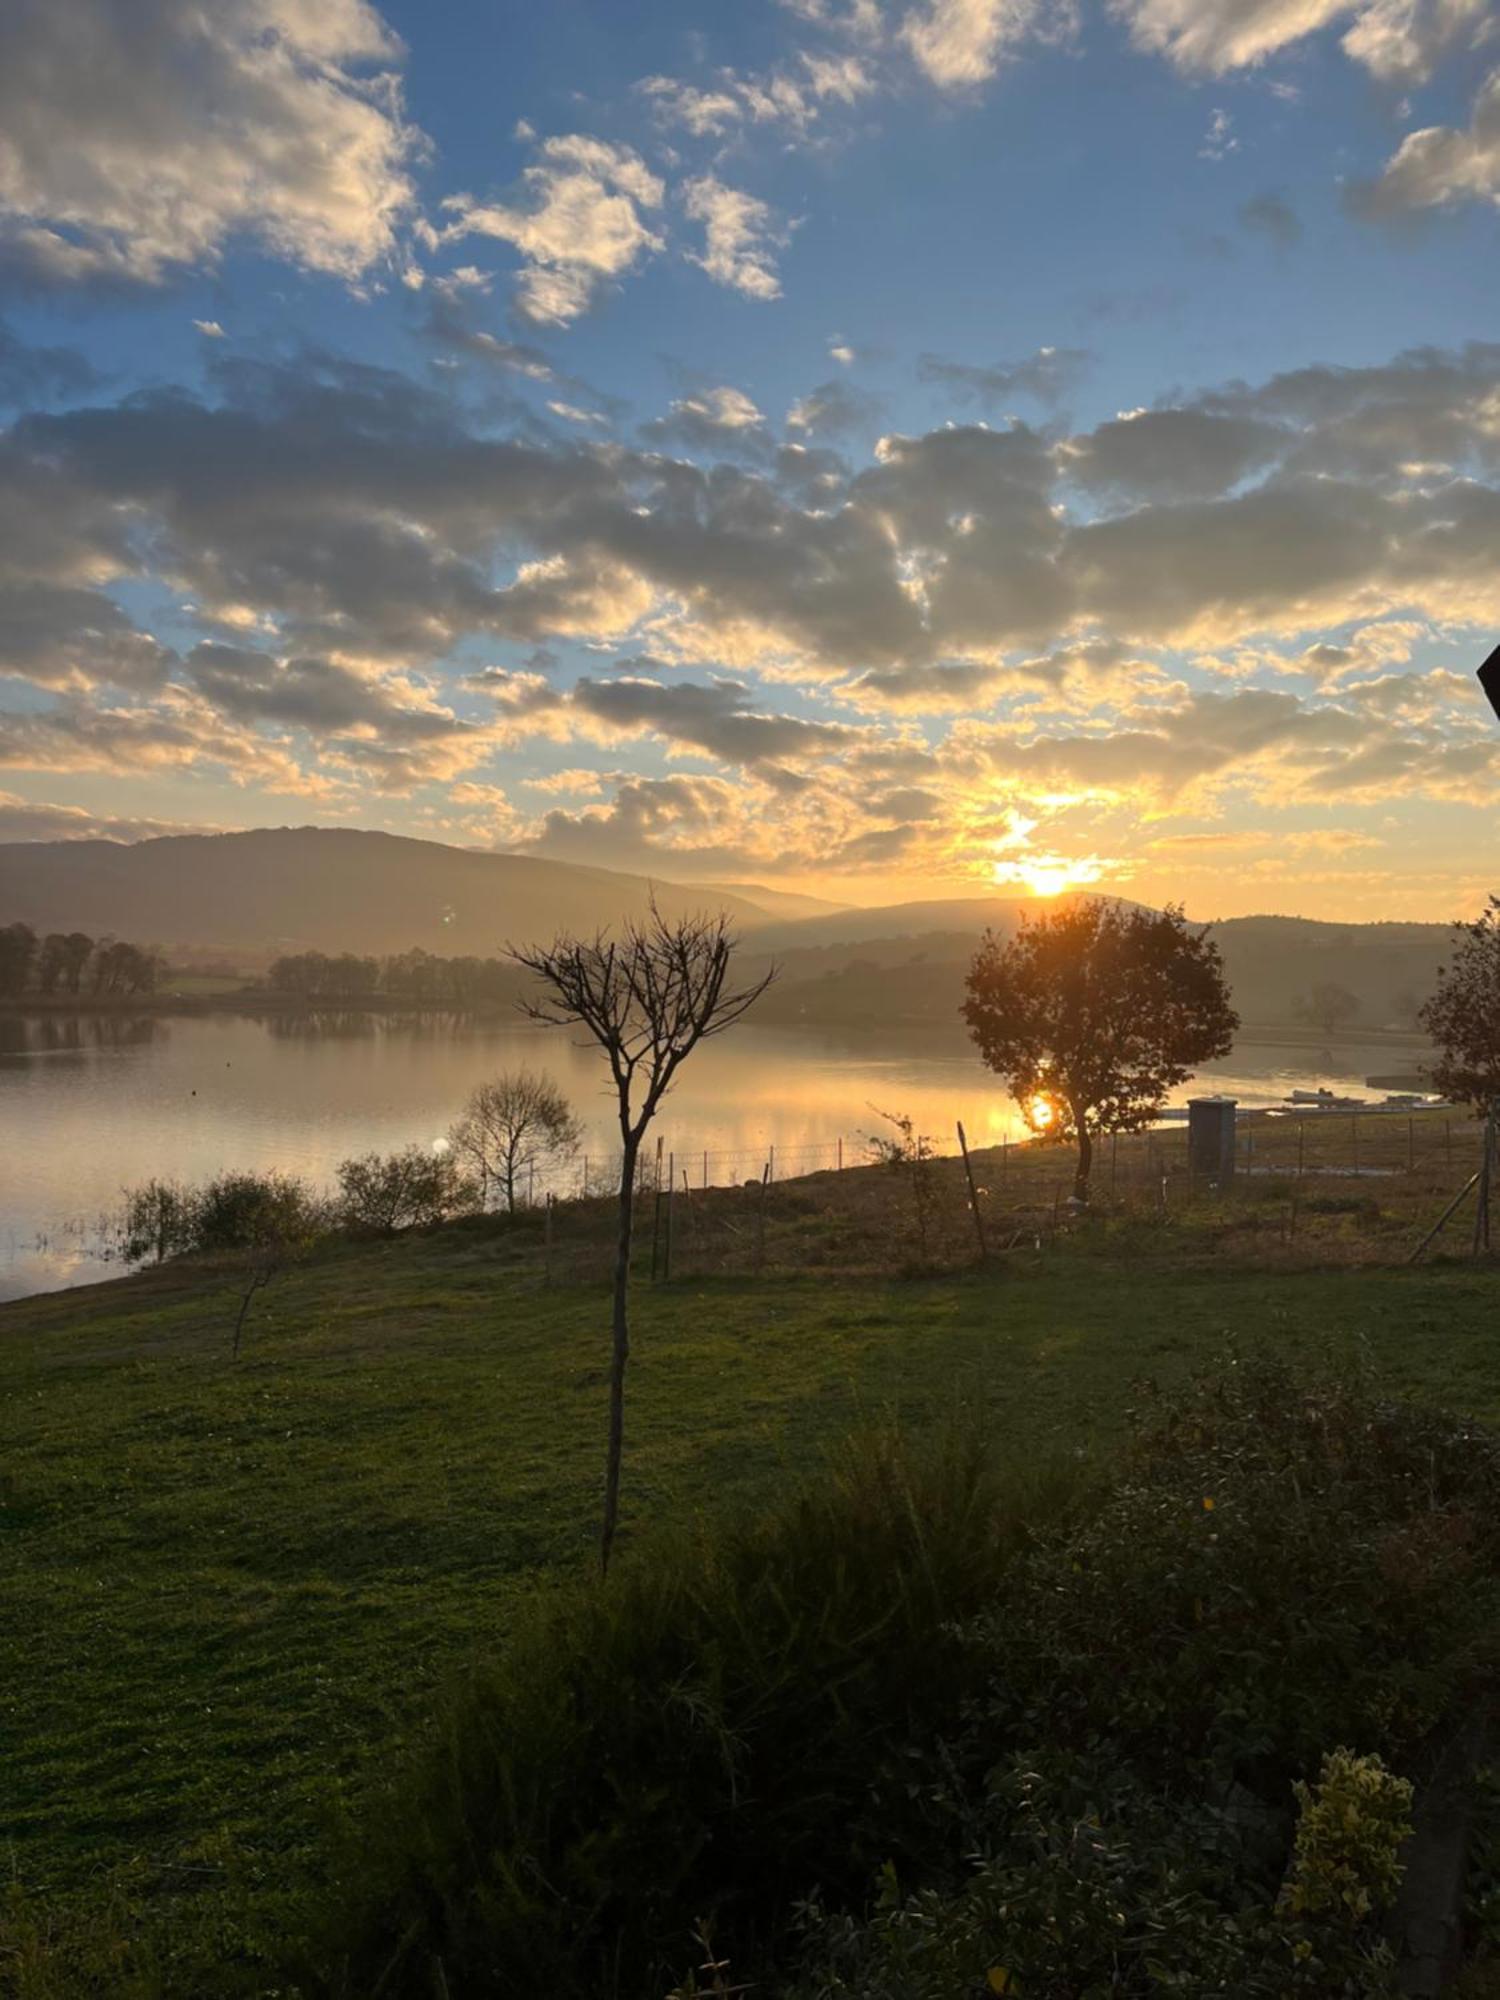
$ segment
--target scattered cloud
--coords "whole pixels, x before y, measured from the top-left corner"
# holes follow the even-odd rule
[[[645,257],[664,249],[664,240],[647,225],[644,215],[662,206],[666,186],[633,149],[576,133],[551,137],[538,143],[538,158],[524,169],[518,200],[482,202],[466,194],[449,197],[443,207],[451,219],[443,229],[428,232],[434,248],[475,235],[508,242],[520,252],[523,262],[515,294],[519,316],[537,325],[565,326],[591,308],[609,282],[624,277]]]
[[[683,206],[689,219],[704,224],[704,244],[701,253],[688,252],[689,261],[699,266],[714,281],[759,301],[779,298],[781,288],[774,262],[775,251],[788,240],[788,231],[778,225],[770,206],[745,192],[726,185],[711,173],[688,181],[683,188]]]
[[[1290,250],[1299,244],[1303,236],[1303,226],[1295,210],[1285,197],[1272,191],[1262,191],[1241,206],[1239,217],[1242,227],[1251,232],[1262,236],[1279,250]]]
[[[1476,199],[1500,206],[1500,68],[1490,74],[1477,93],[1470,125],[1465,131],[1437,125],[1408,134],[1377,180],[1351,186],[1348,200],[1355,213],[1372,220],[1391,220]]]
[[[411,170],[423,142],[405,118],[399,82],[402,45],[367,0],[156,0],[144,14],[100,0],[77,0],[77,5],[9,7],[0,18],[0,255],[13,275],[50,290],[105,283],[155,286],[180,269],[212,267],[231,238],[252,237],[275,257],[353,282],[396,254],[399,230],[415,202]]]
[[[1082,380],[1094,358],[1089,349],[1045,346],[1029,357],[985,365],[966,364],[931,354],[922,355],[918,367],[919,380],[939,384],[955,392],[960,400],[992,411],[1004,407],[1014,396],[1026,396],[1052,409],[1062,402]]]

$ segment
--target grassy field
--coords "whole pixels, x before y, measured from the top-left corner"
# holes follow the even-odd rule
[[[519,1598],[589,1563],[603,1438],[606,1299],[597,1283],[539,1283],[539,1221],[482,1221],[379,1244],[334,1246],[258,1298],[240,1362],[228,1355],[234,1303],[227,1273],[185,1263],[98,1288],[0,1307],[0,1756],[0,1853],[33,1910],[66,1916],[111,1892],[243,1941],[296,1926],[336,1825],[369,1769],[424,1717],[431,1691],[476,1651],[502,1644]],[[640,1291],[627,1433],[626,1545],[714,1510],[780,1492],[851,1428],[897,1422],[916,1430],[975,1418],[1017,1455],[1109,1445],[1141,1376],[1175,1380],[1241,1343],[1301,1353],[1362,1347],[1393,1385],[1500,1422],[1493,1267],[1463,1262],[1405,1270],[1395,1261],[1432,1192],[1413,1188],[1391,1225],[1369,1224],[1386,1263],[1339,1258],[1318,1269],[1248,1259],[1246,1218],[1205,1206],[1198,1229],[1128,1215],[1014,1254],[991,1271],[904,1278],[864,1275],[695,1277]]]

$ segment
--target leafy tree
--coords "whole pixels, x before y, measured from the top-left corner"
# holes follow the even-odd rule
[[[1449,964],[1440,971],[1438,987],[1420,1009],[1419,1020],[1438,1048],[1439,1056],[1431,1071],[1433,1085],[1450,1100],[1469,1103],[1483,1115],[1500,1104],[1500,900],[1492,896],[1479,919],[1454,925],[1455,945]]]
[[[77,996],[81,990],[83,977],[94,949],[94,939],[78,930],[67,934],[63,940],[62,963],[62,976],[69,992]]]
[[[1332,1036],[1356,1017],[1361,1010],[1359,998],[1347,988],[1335,982],[1321,982],[1298,1004],[1298,1017],[1318,1027],[1327,1035]]]
[[[572,1155],[581,1141],[581,1128],[561,1090],[550,1077],[522,1069],[476,1087],[449,1136],[454,1153],[477,1177],[482,1205],[487,1205],[491,1184],[499,1184],[508,1212],[515,1213],[517,1182],[538,1164]]]
[[[451,1155],[414,1145],[385,1156],[375,1153],[343,1160],[336,1169],[340,1192],[336,1209],[343,1226],[388,1236],[403,1228],[432,1226],[475,1205],[477,1191]]]
[[[645,1135],[682,1062],[703,1039],[722,1033],[739,1021],[774,978],[774,970],[747,987],[729,991],[728,977],[737,939],[723,915],[666,919],[653,902],[646,919],[627,921],[618,940],[601,931],[589,942],[561,934],[548,947],[510,948],[510,956],[540,981],[544,998],[525,1004],[530,1017],[550,1025],[584,1026],[603,1051],[613,1080],[622,1150],[613,1295],[609,1425],[600,1548],[601,1568],[607,1571],[617,1524],[623,1443],[624,1382],[629,1351],[628,1296],[637,1164]]]
[[[1187,924],[1180,907],[1156,912],[1082,900],[1026,921],[1008,941],[989,933],[969,969],[963,1014],[985,1063],[1003,1077],[1032,1129],[1078,1142],[1074,1198],[1088,1201],[1094,1138],[1103,1133],[1139,1130],[1159,1115],[1169,1090],[1202,1063],[1228,1053],[1237,1027],[1217,945]]]
[[[26,989],[37,950],[37,937],[33,929],[22,921],[0,928],[0,994],[17,997]]]

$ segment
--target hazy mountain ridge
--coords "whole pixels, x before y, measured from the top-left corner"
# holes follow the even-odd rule
[[[566,863],[465,849],[371,831],[308,827],[206,835],[173,835],[129,845],[99,841],[0,844],[0,921],[24,920],[39,930],[76,928],[149,940],[171,953],[228,955],[248,967],[302,949],[384,954],[420,947],[443,955],[494,955],[509,941],[531,942],[565,928],[587,933],[645,909],[652,892],[669,915],[708,905],[724,909],[745,933],[765,926],[769,914],[743,896]]]
[[[763,1022],[955,1029],[965,966],[986,927],[1006,935],[1039,906],[1032,899],[995,895],[852,909],[756,885],[686,884],[530,857],[491,853],[365,830],[309,827],[163,837],[129,845],[99,840],[0,844],[0,921],[127,936],[191,959],[222,955],[251,970],[280,954],[305,950],[391,954],[419,947],[444,956],[497,954],[508,940],[530,942],[566,928],[586,934],[644,910],[653,892],[666,913],[721,907],[738,927],[752,962],[776,961],[781,977],[756,1010]],[[1300,1002],[1322,982],[1346,986],[1360,1003],[1356,1029],[1406,1025],[1450,952],[1451,926],[1445,922],[1350,924],[1280,916],[1228,918],[1214,926],[1240,1013],[1248,1025],[1292,1024]]]

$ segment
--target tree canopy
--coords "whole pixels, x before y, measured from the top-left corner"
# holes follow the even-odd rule
[[[1500,899],[1490,896],[1486,910],[1477,920],[1455,924],[1455,948],[1449,964],[1440,971],[1438,988],[1420,1009],[1419,1020],[1439,1049],[1439,1057],[1431,1072],[1434,1086],[1454,1102],[1467,1102],[1484,1114],[1500,1103]]]
[[[1228,1053],[1239,1022],[1230,1002],[1219,951],[1206,932],[1190,927],[1179,907],[1157,912],[1082,899],[1029,920],[1008,940],[989,933],[969,969],[963,1015],[985,1063],[1004,1078],[1032,1129],[1078,1142],[1075,1197],[1087,1201],[1095,1135],[1140,1129],[1159,1114],[1172,1087],[1186,1079],[1198,1065]]]

